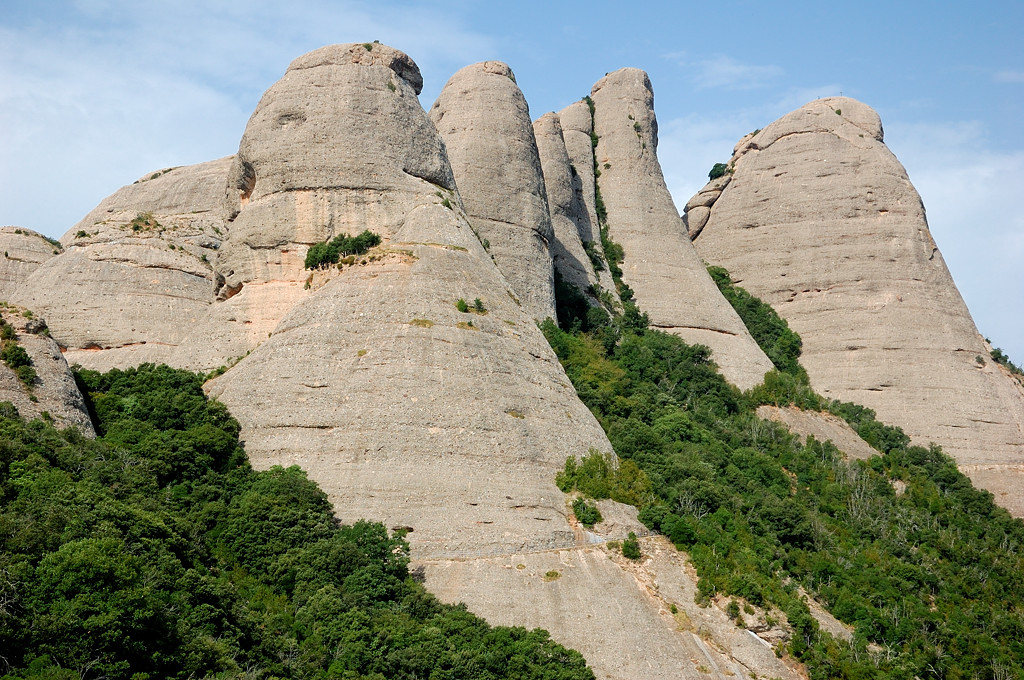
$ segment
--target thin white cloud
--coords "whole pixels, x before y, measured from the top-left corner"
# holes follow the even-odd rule
[[[687,73],[689,78],[698,89],[719,88],[733,90],[744,90],[761,88],[769,85],[784,73],[783,69],[774,65],[747,64],[725,55],[718,55],[711,58],[691,58],[684,52],[674,52],[663,55],[667,59],[676,63]]]
[[[292,6],[271,1],[184,3],[142,3],[125,0],[89,1],[54,10],[55,17],[41,16],[16,28],[0,19],[0,126],[8,132],[0,153],[0,221],[37,229],[51,236],[60,236],[105,196],[147,172],[161,167],[199,162],[232,153],[262,92],[281,76],[294,57],[325,44],[376,39],[404,50],[417,61],[426,79],[422,99],[428,107],[450,75],[463,65],[494,54],[492,39],[465,28],[454,18],[425,6],[381,7],[369,2],[311,2],[297,12]]]
[[[1002,70],[993,74],[993,80],[1002,83],[1024,83],[1024,71]]]

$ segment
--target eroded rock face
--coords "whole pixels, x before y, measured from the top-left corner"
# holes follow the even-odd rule
[[[690,204],[708,203],[709,216],[694,243],[707,261],[726,267],[740,285],[771,304],[803,338],[803,362],[816,389],[827,396],[860,403],[875,410],[881,420],[901,426],[918,444],[938,443],[1003,504],[1024,512],[1024,401],[1018,384],[1007,378],[992,360],[929,232],[923,205],[900,163],[883,143],[881,122],[874,110],[848,97],[812,101],[738,144],[731,162],[735,172],[699,194]],[[1000,475],[985,474],[990,466],[1000,467]]]
[[[19,285],[43,263],[62,252],[64,247],[58,243],[52,243],[39,233],[25,228],[13,226],[0,227],[0,250],[3,254],[0,264],[0,300],[11,299]]]
[[[553,234],[539,155],[527,104],[508,66],[502,62],[487,61],[465,67],[452,76],[430,110],[430,117],[444,141],[468,218],[521,303],[531,316],[538,320],[555,317],[552,256],[549,249]]]
[[[232,159],[228,158],[197,165],[157,171],[115,192],[63,236],[64,252],[49,259],[23,280],[12,298],[47,319],[54,339],[65,349],[70,362],[98,370],[135,365],[145,362],[174,362],[175,348],[195,336],[199,322],[214,299],[215,280],[214,261],[227,229],[222,208],[222,188]]]
[[[616,306],[619,305],[614,280],[607,266],[607,258],[603,248],[595,202],[596,196],[595,192],[594,151],[591,133],[593,129],[593,121],[590,108],[586,101],[582,100],[570,105],[558,113],[566,149],[574,175],[574,183],[579,182],[579,191],[585,207],[585,217],[583,211],[574,212],[573,217],[579,231],[581,240],[585,243],[591,243],[594,250],[606,264],[604,268],[596,271],[599,281],[599,289],[608,293],[605,299],[613,300]]]
[[[593,263],[584,245],[581,233],[591,234],[592,230],[582,192],[582,185],[567,153],[560,123],[557,114],[547,113],[533,124],[541,163],[553,232],[551,251],[555,269],[563,279],[583,291],[596,290],[600,283]],[[600,253],[591,240],[587,245],[594,253]]]
[[[638,306],[649,315],[652,326],[676,334],[688,342],[708,345],[723,375],[743,390],[759,383],[772,364],[751,337],[738,316],[718,290],[689,241],[685,229],[666,186],[656,154],[657,124],[653,108],[653,90],[645,72],[629,67],[610,74],[594,85],[591,95],[595,107],[594,129],[599,139],[596,150],[597,166],[601,173],[598,183],[606,210],[610,238],[624,248],[623,281],[633,289]]]
[[[25,350],[31,360],[31,367],[37,376],[28,384],[4,363],[0,362],[0,401],[11,402],[26,421],[39,417],[49,419],[59,428],[74,427],[87,436],[92,437],[95,433],[83,397],[57,344],[49,337],[46,322],[25,308],[4,303],[0,311],[0,317],[13,328],[14,336],[6,342],[14,342]]]

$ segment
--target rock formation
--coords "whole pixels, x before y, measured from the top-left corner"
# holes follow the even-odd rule
[[[450,78],[430,110],[430,118],[444,141],[468,219],[528,313],[537,320],[555,316],[552,257],[549,248],[553,236],[541,166],[527,103],[515,82],[511,69],[503,62],[487,61],[465,67]]]
[[[594,151],[591,134],[593,130],[593,118],[588,104],[581,100],[567,107],[558,113],[564,142],[572,167],[574,186],[578,181],[578,187],[586,209],[585,218],[583,212],[575,212],[574,216],[581,239],[584,243],[591,243],[594,252],[607,264],[607,258],[603,248],[595,201]],[[611,300],[618,302],[618,298],[612,276],[607,266],[597,272],[600,290],[609,292]]]
[[[64,247],[56,242],[52,242],[43,235],[28,229],[12,226],[0,227],[0,250],[3,254],[0,264],[0,300],[6,301],[12,298],[18,286],[43,263],[62,252]]]
[[[26,420],[41,418],[51,421],[58,427],[74,427],[87,436],[95,436],[94,430],[83,397],[57,344],[49,337],[47,324],[28,309],[4,303],[0,306],[0,316],[3,320],[5,331],[3,343],[5,347],[12,344],[23,348],[31,363],[28,367],[35,373],[31,380],[22,379],[6,362],[0,364],[0,402],[10,402]]]
[[[698,251],[708,261],[725,267],[740,285],[772,305],[804,339],[802,361],[815,388],[826,396],[859,403],[874,409],[881,420],[901,426],[917,444],[939,443],[971,477],[1017,515],[1024,515],[1024,397],[1019,384],[1008,378],[990,356],[928,230],[924,208],[903,167],[885,146],[879,116],[866,105],[848,98],[827,98],[812,102],[740,141],[730,162],[731,172],[704,189],[689,203],[688,220]],[[707,207],[707,218],[693,216],[698,207]]]
[[[652,326],[676,334],[690,343],[708,345],[723,375],[742,389],[757,385],[772,365],[713,282],[693,248],[667,189],[656,154],[657,124],[653,108],[653,90],[645,72],[628,67],[610,74],[596,83],[591,92],[594,108],[594,130],[597,136],[596,163],[600,193],[607,211],[609,237],[624,248],[623,281],[633,289],[638,306],[649,315]]]
[[[148,362],[172,362],[177,346],[196,338],[198,323],[213,300],[216,275],[212,264],[226,230],[222,212],[224,182],[231,159],[223,159],[193,166],[163,170],[147,176],[111,195],[63,236],[64,252],[45,261],[19,285],[12,298],[46,318],[59,345],[66,349],[68,361],[99,370]]]
[[[562,278],[582,291],[597,290],[600,284],[593,262],[586,249],[597,254],[593,240],[589,240],[586,247],[581,234],[593,235],[588,211],[583,196],[581,183],[567,153],[560,123],[557,114],[548,113],[533,123],[543,175],[552,226],[551,252],[555,269]],[[602,262],[600,269],[607,268]]]

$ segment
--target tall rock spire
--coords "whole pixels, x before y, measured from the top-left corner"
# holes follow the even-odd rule
[[[428,113],[444,141],[469,220],[527,312],[538,320],[555,316],[553,270],[550,243],[553,235],[540,160],[528,106],[508,65],[497,61],[487,61],[464,67],[451,77]]]
[[[992,361],[929,231],[922,202],[901,164],[884,144],[881,120],[871,108],[853,99],[838,97],[813,101],[740,141],[730,162],[731,172],[690,200],[687,217],[698,251],[707,261],[725,266],[744,288],[769,302],[803,338],[803,362],[816,389],[826,396],[860,403],[875,410],[881,420],[901,426],[916,444],[939,443],[978,484],[994,492],[997,502],[1024,516],[1024,397],[1021,386]]]
[[[609,237],[624,248],[623,281],[633,289],[638,306],[647,313],[653,326],[680,336],[689,343],[709,345],[713,358],[726,378],[744,390],[759,383],[772,365],[718,289],[691,244],[667,188],[656,153],[657,123],[653,108],[653,91],[646,73],[631,67],[611,73],[594,85],[591,95],[595,107],[594,131],[597,136],[596,163],[600,174],[598,185],[607,213]]]

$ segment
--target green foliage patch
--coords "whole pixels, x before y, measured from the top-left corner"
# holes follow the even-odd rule
[[[772,307],[733,283],[726,269],[716,266],[709,266],[708,272],[726,299],[736,311],[755,340],[778,370],[794,375],[800,375],[803,371],[798,361],[802,348],[801,338],[789,328],[788,323],[778,315]]]
[[[977,490],[940,449],[911,446],[902,430],[879,423],[868,408],[821,399],[809,388],[803,373],[770,372],[764,385],[743,395],[719,375],[706,347],[688,345],[677,337],[617,321],[618,339],[609,344],[601,331],[588,333],[547,323],[541,327],[579,394],[603,426],[621,462],[618,471],[634,465],[640,491],[633,496],[643,521],[689,552],[699,576],[698,601],[723,594],[782,609],[795,633],[786,649],[807,664],[811,678],[1024,678],[1024,527],[995,504],[990,493]],[[754,407],[764,401],[828,408],[845,418],[881,454],[867,461],[846,461],[831,443],[800,439],[778,424],[756,418]],[[556,481],[561,488],[597,497],[625,498],[610,458],[593,453],[581,460],[570,459]],[[850,644],[821,631],[801,596],[801,589],[825,604],[832,614],[855,629]]]
[[[201,377],[162,366],[147,365],[127,371],[81,372],[79,378],[100,436],[90,441],[74,430],[59,431],[41,420],[25,423],[10,404],[0,403],[0,672],[7,678],[325,678],[440,678],[573,680],[594,677],[579,654],[554,643],[544,630],[492,627],[460,607],[438,603],[409,573],[407,544],[378,523],[339,524],[324,493],[298,467],[253,471],[238,441],[239,426],[221,405],[204,397]]]
[[[306,269],[322,269],[338,263],[342,257],[360,255],[365,253],[371,248],[381,244],[381,236],[367,230],[355,236],[344,234],[337,236],[328,242],[319,242],[312,245],[307,252],[304,265]]]

